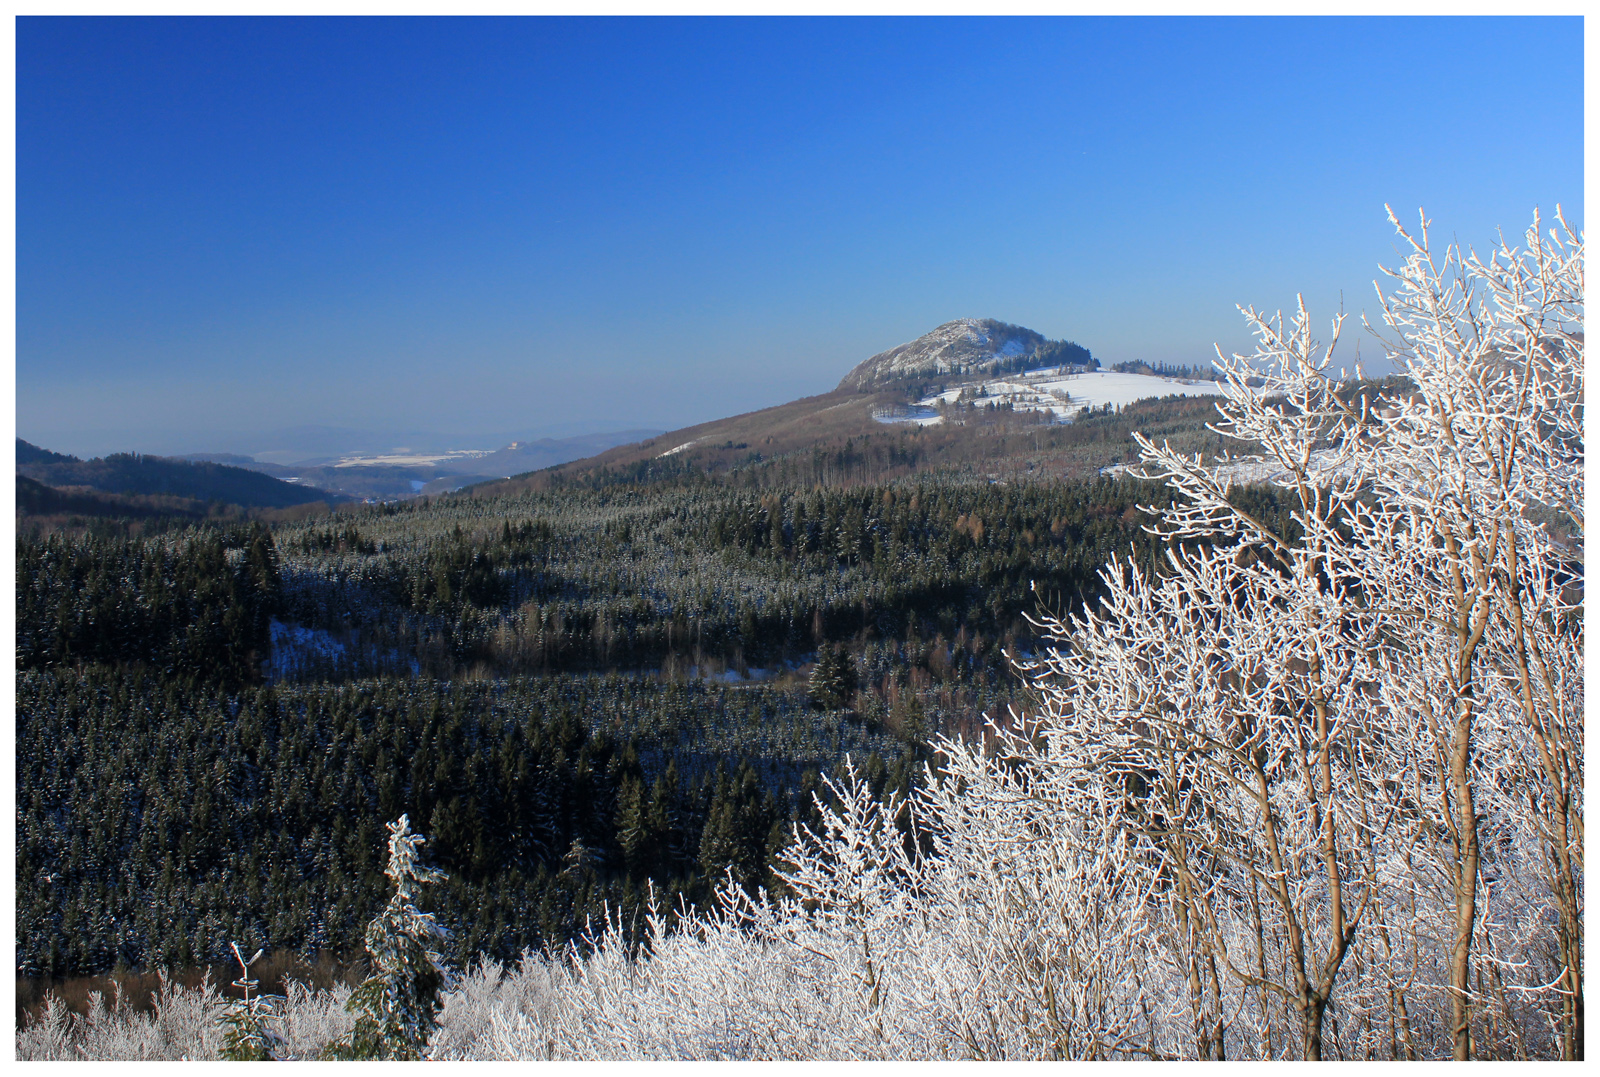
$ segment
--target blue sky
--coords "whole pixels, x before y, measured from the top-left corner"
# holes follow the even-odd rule
[[[273,450],[271,431],[304,424],[448,434],[463,444],[641,426],[672,428],[828,390],[857,361],[959,316],[996,317],[1085,344],[1104,361],[1207,362],[1211,347],[1248,348],[1235,303],[1286,307],[1300,290],[1319,316],[1372,309],[1378,264],[1396,261],[1385,201],[1409,219],[1424,205],[1442,234],[1485,245],[1498,227],[1520,234],[1537,204],[1582,226],[1582,21],[1573,19],[568,20],[19,19],[17,33],[17,432],[62,452]]]

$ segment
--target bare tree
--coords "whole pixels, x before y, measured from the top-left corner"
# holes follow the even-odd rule
[[[1557,210],[1557,228],[1542,236],[1537,213],[1520,250],[1502,240],[1486,259],[1452,245],[1437,253],[1430,245],[1426,218],[1415,238],[1390,216],[1410,250],[1405,265],[1387,274],[1395,285],[1387,296],[1380,290],[1390,357],[1403,363],[1416,391],[1397,397],[1372,430],[1370,478],[1377,497],[1354,518],[1359,548],[1387,553],[1353,566],[1371,577],[1387,629],[1403,644],[1388,647],[1384,686],[1392,704],[1422,717],[1450,851],[1447,866],[1454,907],[1449,963],[1452,1056],[1472,1056],[1473,937],[1486,854],[1480,821],[1486,797],[1510,820],[1530,821],[1544,847],[1545,874],[1558,916],[1561,1054],[1565,1059],[1582,1056],[1582,626],[1581,622],[1583,302],[1582,241]],[[1493,767],[1478,765],[1487,741],[1494,747]]]

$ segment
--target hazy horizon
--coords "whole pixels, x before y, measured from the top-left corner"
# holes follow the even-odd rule
[[[405,451],[434,452],[462,449],[501,449],[516,441],[565,441],[609,434],[639,432],[641,439],[666,430],[660,426],[561,424],[545,430],[495,430],[455,432],[432,430],[357,428],[314,424],[259,431],[183,431],[153,435],[134,429],[95,431],[76,437],[31,436],[20,420],[16,436],[44,449],[88,459],[126,451],[153,455],[230,454],[255,457],[263,462],[292,463],[364,453]]]
[[[993,317],[1088,346],[1100,360],[1192,365],[1251,344],[1234,304],[1284,309],[1300,291],[1317,317],[1374,310],[1372,282],[1397,255],[1385,201],[1410,225],[1423,205],[1444,239],[1481,246],[1525,230],[1535,205],[1582,228],[1582,19],[18,19],[17,24],[17,434],[59,452],[241,452],[290,428],[314,426],[459,439],[559,437],[636,428],[672,429],[827,391],[856,363],[958,317]],[[1352,319],[1345,362],[1377,354]]]

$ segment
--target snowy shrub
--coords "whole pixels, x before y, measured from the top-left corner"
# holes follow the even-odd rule
[[[226,1004],[209,982],[193,989],[172,982],[163,973],[155,998],[154,1012],[142,1014],[128,1006],[118,992],[108,1005],[103,994],[92,994],[87,1014],[72,1013],[56,996],[48,997],[38,1017],[18,1027],[16,1057],[20,1060],[149,1060],[216,1059],[221,1045],[219,1019]]]
[[[241,969],[240,978],[232,983],[244,992],[241,999],[229,1004],[220,1019],[223,1031],[221,1057],[231,1061],[274,1061],[281,1052],[281,1040],[267,1022],[274,1014],[274,1002],[282,1002],[258,995],[252,999],[249,992],[260,984],[249,976],[249,966],[261,958],[264,951],[258,950],[252,958],[245,960],[236,942],[230,946]]]

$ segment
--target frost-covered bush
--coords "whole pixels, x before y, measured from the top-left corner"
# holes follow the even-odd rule
[[[187,988],[162,976],[156,992],[152,1012],[142,1013],[127,1005],[119,992],[108,1002],[101,993],[92,994],[86,1015],[73,1013],[55,996],[48,997],[38,1017],[17,1028],[17,1060],[163,1060],[218,1058],[222,1040],[219,1020],[226,1003],[208,981],[197,988]]]

